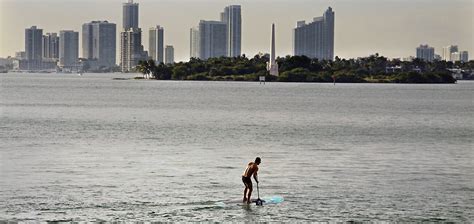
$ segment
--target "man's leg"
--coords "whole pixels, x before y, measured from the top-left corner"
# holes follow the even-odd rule
[[[244,194],[243,202],[245,203],[247,200],[246,196],[247,194],[248,189],[247,185],[245,185]]]
[[[247,203],[250,204],[251,202],[251,198],[252,190],[253,190],[252,186],[249,186],[248,191],[247,199]]]

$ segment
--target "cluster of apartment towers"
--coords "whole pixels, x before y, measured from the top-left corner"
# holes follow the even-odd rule
[[[79,58],[79,33],[71,30],[63,30],[58,33],[48,33],[43,36],[43,30],[34,26],[25,30],[25,52],[18,52],[16,56],[17,60],[13,67],[18,70],[45,70],[58,68],[64,71],[95,70],[116,67],[116,24],[105,21],[93,21],[82,25],[82,58]],[[211,21],[201,20],[198,27],[190,29],[190,58],[206,59],[216,57],[236,57],[241,55],[242,24],[241,5],[230,5],[221,13],[219,21]],[[152,59],[159,63],[174,63],[174,47],[169,45],[164,48],[164,27],[158,26],[149,29],[149,49],[145,52],[142,42],[142,32],[139,26],[139,4],[130,0],[123,4],[123,26],[120,35],[120,65],[122,72],[132,71],[139,61]],[[308,24],[304,21],[298,21],[297,26],[294,30],[294,55],[304,55],[313,58],[332,60],[334,56],[334,11],[329,7],[322,17],[316,17]],[[272,58],[275,58],[275,37],[273,24],[272,29]]]
[[[420,46],[416,48],[416,58],[422,59],[422,60],[431,62],[435,60],[439,60],[450,61],[454,62],[459,61],[464,62],[468,62],[469,58],[468,51],[459,51],[459,50],[457,45],[451,45],[444,47],[443,48],[442,55],[435,54],[435,49],[426,44],[427,45],[420,45]]]
[[[241,9],[240,5],[232,5],[225,8],[220,15],[220,21],[211,21],[201,20],[198,27],[190,28],[190,57],[195,58],[205,59],[224,56],[231,57],[241,56],[241,32],[242,28]],[[330,6],[322,17],[315,17],[312,22],[308,24],[304,21],[298,21],[297,26],[294,30],[294,55],[305,55],[312,58],[331,60],[334,58],[334,22],[335,14]],[[274,48],[274,26],[272,26],[272,48]]]

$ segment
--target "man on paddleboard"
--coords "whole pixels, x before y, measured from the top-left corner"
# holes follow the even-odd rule
[[[257,171],[259,170],[258,166],[261,162],[261,158],[257,157],[254,162],[250,162],[244,172],[242,176],[242,180],[245,185],[243,203],[247,202],[249,204],[251,203],[251,199],[252,189],[253,191],[251,178],[252,174],[254,178],[257,183],[258,183]]]

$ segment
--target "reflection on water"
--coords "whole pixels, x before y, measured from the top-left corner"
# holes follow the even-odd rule
[[[0,103],[0,219],[32,220],[68,220],[219,221],[388,221],[474,221],[474,175],[472,134],[474,130],[474,82],[461,82],[456,85],[320,84],[272,83],[263,86],[253,83],[225,82],[187,82],[130,80],[118,81],[111,78],[127,78],[121,74],[90,75],[79,76],[48,74],[8,74],[0,76]],[[240,176],[247,163],[256,156],[262,157],[260,176],[260,193],[262,197],[276,195],[284,197],[284,202],[261,207],[241,205],[243,187]]]

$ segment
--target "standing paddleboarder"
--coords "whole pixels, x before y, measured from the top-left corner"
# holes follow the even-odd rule
[[[257,184],[258,184],[259,180],[258,182],[257,172],[259,168],[258,166],[261,162],[261,158],[257,157],[254,162],[250,162],[244,172],[242,176],[242,180],[245,185],[243,203],[247,202],[249,204],[251,203],[251,199],[252,189],[253,191],[251,178],[252,174]]]

